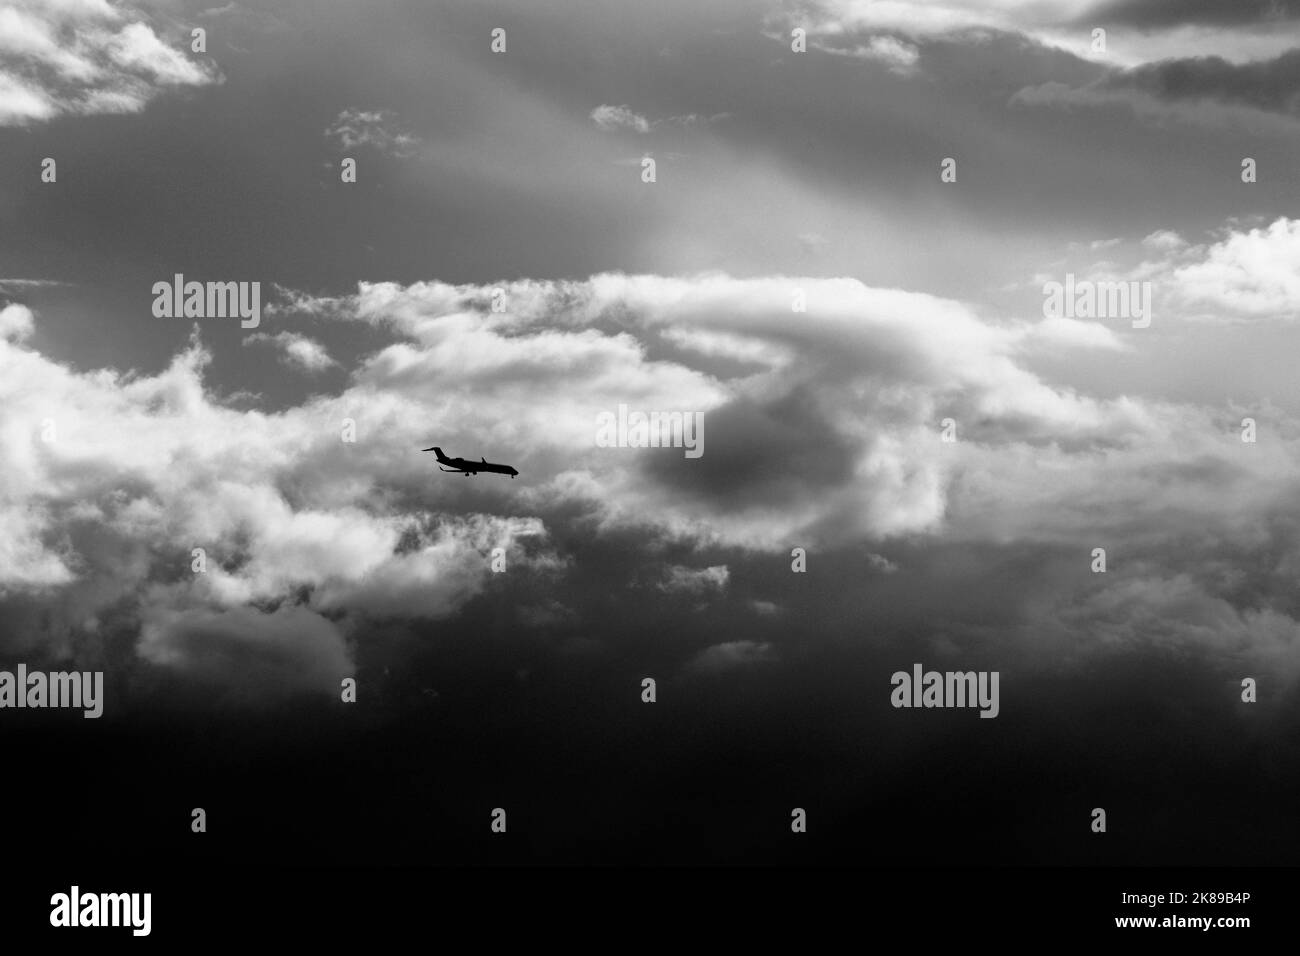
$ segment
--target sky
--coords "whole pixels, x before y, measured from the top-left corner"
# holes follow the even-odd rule
[[[1300,520],[1300,393],[1291,358],[1300,352],[1300,4],[1271,0],[807,0],[803,2],[144,2],[0,0],[0,666],[105,671],[105,718],[5,711],[18,748],[62,781],[37,817],[72,812],[77,773],[112,773],[122,753],[151,753],[135,795],[112,798],[91,840],[114,852],[327,857],[337,834],[360,859],[388,862],[1295,863],[1297,850]],[[1000,714],[892,707],[891,674],[924,667],[1001,674]],[[596,421],[620,407],[703,416],[702,452],[601,446]],[[158,316],[154,284],[185,281],[260,283],[259,318]],[[1147,287],[1148,315],[1049,314],[1046,288],[1066,281]],[[423,447],[515,466],[519,477],[443,474]],[[202,805],[228,836],[196,851],[186,824]],[[508,807],[514,840],[490,842],[488,811]],[[809,832],[791,841],[790,808],[807,808]],[[1110,830],[1090,832],[1094,807],[1108,810]]]

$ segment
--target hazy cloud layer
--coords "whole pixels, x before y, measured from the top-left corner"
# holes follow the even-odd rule
[[[842,51],[865,40],[903,37],[915,40],[960,39],[972,43],[991,32],[1022,34],[1037,43],[1087,57],[1093,56],[1128,65],[1199,54],[1208,46],[1218,46],[1224,56],[1234,62],[1271,57],[1297,42],[1300,25],[1293,6],[1257,0],[1236,4],[1228,0],[1208,0],[1187,4],[1167,0],[998,0],[877,0],[801,0],[782,5],[781,21],[791,27],[802,25],[828,46]],[[1092,30],[1100,28],[1107,32],[1107,49],[1103,55],[1094,50]]]

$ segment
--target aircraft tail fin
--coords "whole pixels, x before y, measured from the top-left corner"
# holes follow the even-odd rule
[[[423,449],[423,451],[434,451],[437,459],[443,461],[447,460],[446,456],[441,448],[437,446],[430,447],[432,448]]]

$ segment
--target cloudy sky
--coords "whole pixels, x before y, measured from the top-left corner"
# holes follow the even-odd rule
[[[343,832],[361,857],[381,860],[1294,863],[1300,682],[1300,391],[1293,360],[1300,351],[1300,4],[1279,0],[970,0],[307,2],[0,0],[0,665],[105,670],[104,720],[4,712],[34,762],[55,747],[108,774],[126,747],[154,754],[107,845],[183,848],[191,806],[230,821],[221,854],[276,834],[282,848],[323,859]],[[913,666],[1001,672],[1001,715],[892,709],[890,674]],[[187,280],[261,282],[262,319],[155,317],[153,285],[181,273]],[[599,447],[596,418],[619,407],[703,414],[704,451]],[[1044,315],[1044,283],[1149,282],[1151,322]],[[441,474],[421,447],[515,465],[519,479]],[[489,843],[488,811],[507,807],[513,843]],[[72,776],[37,816],[76,806]],[[791,841],[793,806],[809,810],[807,839]],[[1097,806],[1111,817],[1104,837],[1088,830]],[[358,680],[357,704],[339,702],[343,678]],[[1242,678],[1258,681],[1258,703],[1241,702]]]

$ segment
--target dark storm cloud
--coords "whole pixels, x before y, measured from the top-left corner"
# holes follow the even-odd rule
[[[855,444],[838,434],[810,391],[800,388],[764,404],[745,397],[709,411],[705,417],[704,438],[706,453],[697,460],[686,459],[679,450],[661,451],[647,458],[647,474],[670,489],[707,500],[714,509],[742,511],[754,506],[802,502],[842,485],[852,477]]]
[[[1292,51],[1265,61],[1236,64],[1215,56],[1163,61],[1144,65],[1109,76],[1096,83],[1094,88],[1103,91],[1133,90],[1166,101],[1209,99],[1292,115],[1300,114],[1300,51]]]
[[[1090,8],[1074,21],[1080,25],[1107,25],[1114,23],[1143,28],[1172,27],[1189,24],[1222,27],[1264,25],[1300,18],[1300,3],[1295,0],[1114,0]]]

